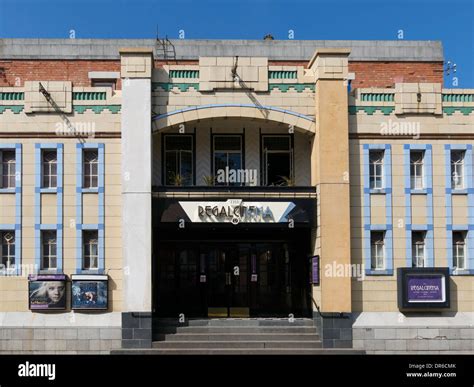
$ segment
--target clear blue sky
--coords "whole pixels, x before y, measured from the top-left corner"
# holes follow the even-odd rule
[[[179,31],[183,30],[187,39],[260,39],[269,32],[277,39],[288,39],[288,30],[294,30],[294,39],[351,39],[362,40],[373,39],[388,40],[397,39],[398,30],[403,30],[404,40],[442,40],[445,52],[445,59],[457,63],[458,88],[474,88],[474,0],[367,0],[363,1],[339,0],[211,0],[67,0],[0,0],[0,38],[22,37],[35,38],[69,38],[69,30],[74,30],[77,38],[155,38],[157,25],[161,36],[167,35],[171,38],[178,38]],[[445,78],[446,86],[451,88],[451,80]]]

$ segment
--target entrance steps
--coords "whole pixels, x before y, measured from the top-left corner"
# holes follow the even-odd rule
[[[246,354],[329,354],[354,353],[354,350],[338,349],[323,349],[319,334],[313,320],[308,318],[283,319],[277,318],[228,318],[226,319],[201,319],[189,320],[182,324],[178,323],[175,319],[163,319],[155,320],[153,324],[153,341],[151,349],[131,350],[121,349],[113,353],[168,354]]]

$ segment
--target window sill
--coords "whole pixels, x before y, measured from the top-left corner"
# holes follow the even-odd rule
[[[46,275],[50,274],[53,275],[59,274],[63,274],[62,271],[57,270],[59,269],[40,269],[38,272],[38,274],[42,275]]]
[[[378,189],[370,188],[369,191],[370,194],[385,194],[387,193],[387,189],[383,188]]]
[[[422,188],[424,189],[411,189],[410,192],[412,195],[427,195],[428,193],[428,189]]]
[[[451,189],[451,194],[454,195],[464,195],[468,194],[468,189]]]
[[[76,270],[76,274],[81,275],[103,275],[105,274],[105,270],[103,269],[79,269],[81,270]]]
[[[15,188],[0,188],[0,194],[7,194],[16,193],[16,192]]]
[[[370,270],[365,270],[365,275],[370,276],[392,276],[393,274],[393,269],[375,270],[377,269],[368,269]]]
[[[41,193],[52,193],[56,194],[58,193],[58,189],[56,188],[39,188],[38,192]]]
[[[464,269],[459,269],[457,270],[452,270],[452,273],[450,273],[454,276],[465,276],[474,275],[474,270]]]
[[[97,187],[95,188],[81,188],[81,192],[84,193],[99,193],[99,188]]]

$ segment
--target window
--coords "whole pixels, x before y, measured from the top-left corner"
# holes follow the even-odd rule
[[[424,151],[420,151],[416,150],[410,152],[410,171],[411,185],[411,189],[424,189]]]
[[[83,188],[98,188],[98,150],[84,150],[83,159]]]
[[[425,267],[425,232],[412,232],[412,253],[413,267]]]
[[[240,179],[232,179],[232,176],[239,176],[239,172],[242,168],[242,137],[234,135],[222,135],[213,137],[213,145],[214,153],[213,157],[214,163],[214,176],[217,185],[242,185],[242,181],[237,181]],[[219,176],[225,176],[221,180]]]
[[[262,137],[263,159],[263,181],[264,185],[277,185],[286,186],[293,185],[293,150],[290,136],[278,136],[271,135]]]
[[[57,248],[56,231],[47,230],[49,231],[42,231],[41,239],[42,241],[42,269],[48,270],[49,269],[57,269]]]
[[[384,150],[371,150],[369,154],[370,170],[370,189],[383,189],[383,168]]]
[[[89,230],[87,231],[83,231],[83,269],[88,270],[98,269],[98,230]]]
[[[2,177],[0,182],[1,186],[0,187],[5,189],[10,188],[15,188],[15,171],[16,167],[15,156],[15,151],[10,151],[4,150],[6,151],[0,151],[1,159],[1,169]]]
[[[114,79],[94,79],[90,82],[92,83],[92,87],[111,87],[113,91],[116,87],[116,80]]]
[[[462,231],[454,231],[453,234],[453,267],[457,269],[461,269],[461,270],[466,268],[465,264],[466,260],[466,232]]]
[[[56,150],[44,150],[42,154],[42,188],[57,188],[57,154]]]
[[[371,231],[371,269],[376,270],[385,269],[385,260],[384,237],[384,231]]]
[[[189,135],[167,135],[164,137],[165,161],[165,185],[186,186],[193,185],[193,180],[194,174],[193,169],[193,137]]]
[[[15,233],[12,231],[4,231],[0,233],[1,253],[2,261],[1,259],[2,269],[7,269],[15,264]]]
[[[452,189],[460,189],[464,188],[464,161],[465,151],[461,150],[452,150],[451,153],[451,169]]]

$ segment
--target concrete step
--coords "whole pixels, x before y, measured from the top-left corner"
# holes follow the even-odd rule
[[[247,333],[243,334],[239,333],[212,334],[202,333],[195,333],[191,334],[183,333],[178,334],[154,335],[157,341],[215,341],[219,342],[234,341],[296,341],[315,340],[319,340],[319,336],[315,334],[305,333],[282,333],[278,334],[272,333]]]
[[[297,318],[290,320],[287,318],[270,318],[266,319],[262,318],[254,318],[239,319],[235,318],[213,319],[191,319],[181,323],[175,318],[170,319],[154,319],[152,326],[156,329],[160,327],[205,327],[203,326],[219,327],[264,327],[271,326],[276,327],[293,326],[314,327],[314,320],[307,318]]]
[[[276,349],[295,348],[321,348],[322,344],[321,341],[226,341],[222,342],[218,341],[159,341],[152,344],[153,348],[168,349],[246,349],[244,348],[253,349],[259,349],[272,348]]]
[[[248,333],[310,333],[314,334],[317,332],[316,327],[304,326],[282,326],[278,327],[272,326],[249,326],[245,327],[239,326],[207,326],[197,327],[195,326],[179,327],[162,326],[157,328],[153,331],[157,334],[178,334],[185,333],[189,334],[194,333],[217,334],[232,333],[239,333],[243,334]]]
[[[249,348],[233,349],[186,349],[153,348],[149,349],[126,349],[112,350],[111,355],[350,355],[364,355],[365,351],[360,350],[348,349],[297,348],[275,348],[255,349]]]

